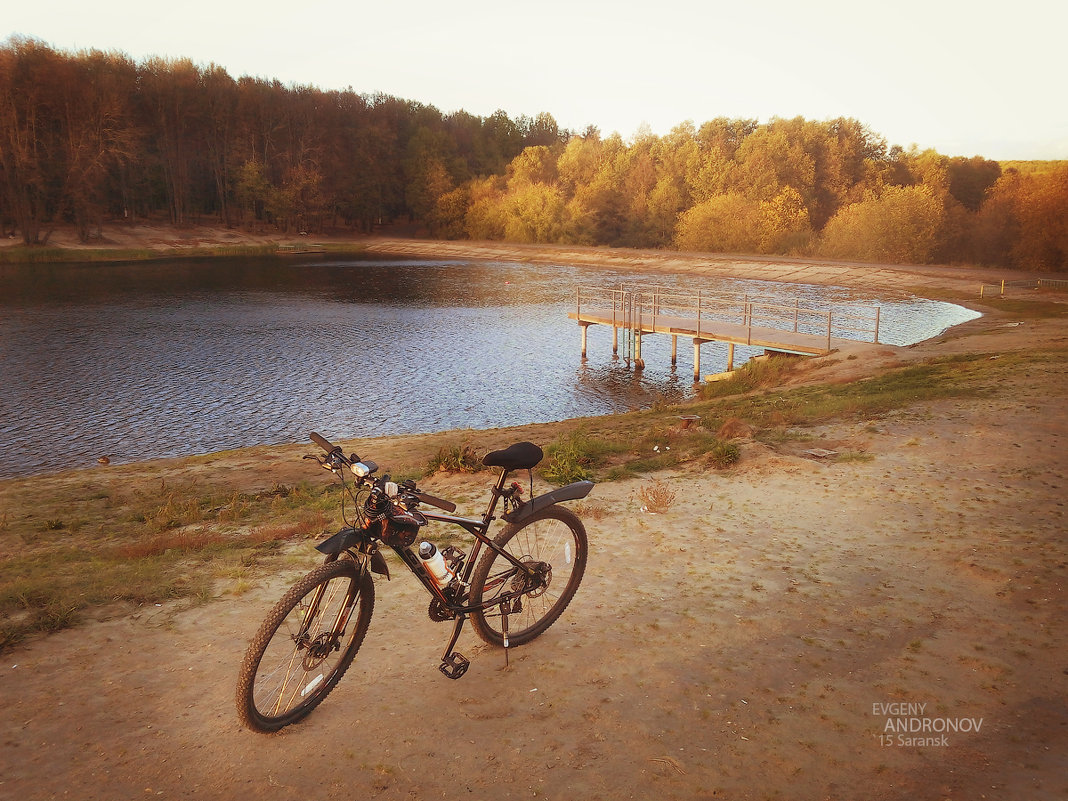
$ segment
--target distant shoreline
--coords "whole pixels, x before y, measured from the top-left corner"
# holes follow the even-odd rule
[[[55,229],[44,247],[27,248],[10,239],[0,241],[0,264],[151,261],[176,258],[287,257],[286,248],[321,251],[325,256],[372,254],[426,258],[454,258],[519,261],[642,270],[647,272],[690,273],[783,282],[834,285],[913,294],[935,293],[940,299],[978,297],[980,284],[1035,277],[1057,278],[1055,274],[1035,274],[1004,270],[940,265],[894,265],[754,255],[689,253],[678,251],[457,240],[449,241],[403,237],[366,236],[348,232],[306,236],[262,234],[217,226],[174,227],[147,223],[143,225],[110,225],[103,228],[99,238],[88,244],[80,243],[73,229]]]

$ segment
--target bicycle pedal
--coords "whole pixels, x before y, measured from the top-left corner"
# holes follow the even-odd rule
[[[462,654],[454,653],[442,661],[439,669],[447,678],[454,679],[458,679],[466,673],[471,663]]]

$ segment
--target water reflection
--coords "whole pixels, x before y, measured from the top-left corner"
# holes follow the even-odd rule
[[[0,477],[92,464],[102,454],[117,462],[211,451],[251,444],[299,441],[313,428],[338,438],[466,428],[484,428],[609,413],[687,397],[692,391],[692,354],[680,346],[677,368],[670,367],[670,338],[651,336],[642,342],[647,368],[637,374],[611,356],[611,330],[595,326],[589,331],[588,360],[580,359],[578,331],[567,318],[577,285],[613,287],[623,283],[658,283],[711,292],[785,293],[781,286],[751,281],[703,279],[527,264],[450,261],[333,260],[318,258],[303,260],[208,260],[129,265],[0,267]],[[932,336],[974,314],[943,302],[882,300],[883,341],[904,344]],[[871,299],[837,287],[806,287],[803,291],[822,303],[846,305]],[[702,373],[724,369],[727,347],[712,343],[702,346]],[[760,351],[738,348],[735,364]]]

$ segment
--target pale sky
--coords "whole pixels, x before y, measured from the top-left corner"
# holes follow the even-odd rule
[[[234,78],[249,75],[295,84],[387,94],[428,104],[446,113],[462,109],[483,117],[501,108],[512,117],[549,112],[561,127],[581,131],[591,124],[629,139],[644,125],[660,136],[686,120],[700,123],[720,116],[768,121],[771,117],[856,118],[893,145],[933,148],[947,156],[981,156],[994,159],[1068,159],[1068,64],[1064,52],[1068,5],[1062,0],[969,0],[902,0],[882,4],[863,0],[671,0],[540,0],[528,3],[505,0],[285,0],[96,0],[21,0],[0,15],[0,39],[17,34],[39,39],[59,50],[120,50],[139,62],[153,55],[221,66]]]

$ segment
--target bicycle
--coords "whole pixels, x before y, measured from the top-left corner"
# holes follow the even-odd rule
[[[531,470],[544,458],[540,447],[525,441],[485,455],[483,465],[501,469],[481,518],[455,517],[456,504],[421,491],[412,479],[395,484],[387,474],[375,478],[379,466],[354,454],[346,457],[340,448],[313,431],[310,436],[326,453],[309,457],[341,479],[343,528],[314,547],[326,556],[324,562],[294,584],[270,611],[250,643],[241,666],[236,695],[239,717],[246,726],[257,732],[272,733],[307,716],[328,696],[349,668],[366,635],[373,611],[375,591],[372,572],[392,579],[380,546],[392,549],[431,595],[428,612],[432,620],[455,623],[438,668],[448,679],[460,679],[468,670],[471,662],[455,649],[465,622],[470,618],[477,635],[486,643],[504,648],[506,665],[510,648],[532,642],[560,617],[575,594],[585,570],[588,548],[586,531],[579,517],[558,503],[586,497],[594,485],[589,481],[576,482],[523,501],[521,484],[507,480],[514,471]],[[441,551],[425,540],[416,553],[412,548],[422,527],[433,521],[457,525],[474,538],[470,557],[452,544]],[[498,504],[503,501],[505,527],[491,540],[489,532]],[[350,521],[345,497],[352,499],[355,511]],[[424,504],[442,511],[423,510]]]

